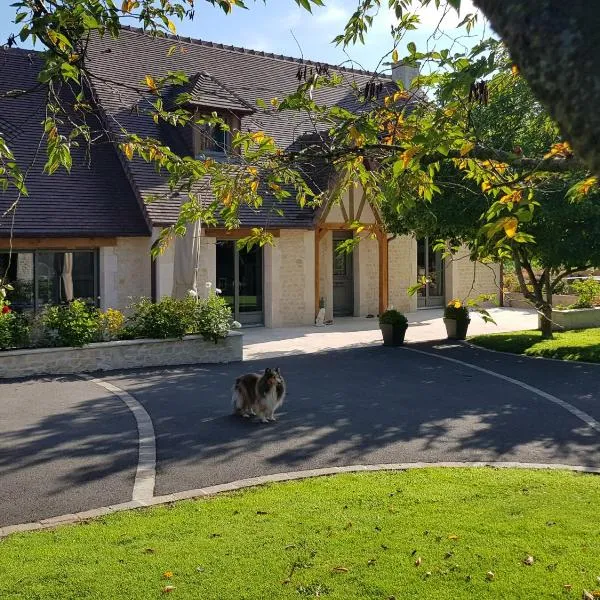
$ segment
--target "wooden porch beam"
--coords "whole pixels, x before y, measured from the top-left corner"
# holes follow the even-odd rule
[[[381,314],[387,309],[389,292],[388,245],[387,234],[380,227],[377,231],[379,262],[379,314]]]
[[[203,232],[203,236],[208,237],[215,237],[223,239],[239,239],[250,236],[252,233],[252,228],[238,228],[234,229],[220,228],[206,228]],[[280,237],[280,229],[267,229],[266,231],[276,237]]]
[[[117,237],[66,238],[39,237],[35,238],[17,238],[12,239],[8,238],[0,238],[0,249],[27,250],[37,249],[40,250],[63,250],[92,249],[117,245]]]

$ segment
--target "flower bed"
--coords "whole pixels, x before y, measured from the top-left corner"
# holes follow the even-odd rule
[[[242,335],[229,331],[235,326],[229,306],[216,292],[209,292],[208,298],[199,300],[194,294],[185,299],[164,298],[155,303],[145,298],[131,304],[128,319],[120,311],[112,309],[102,312],[78,299],[63,305],[47,306],[34,318],[13,312],[6,297],[0,299],[0,350],[0,377],[15,377],[43,374],[65,374],[115,369],[183,364],[228,362],[242,360]]]

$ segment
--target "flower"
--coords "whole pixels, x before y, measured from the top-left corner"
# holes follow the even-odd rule
[[[448,303],[448,305],[449,307],[458,308],[456,309],[461,308],[462,304],[460,300],[454,299]]]
[[[206,288],[209,289],[212,287],[212,283],[210,282],[206,282],[205,285]]]
[[[241,328],[241,323],[240,323],[237,321],[233,321],[231,325],[232,329],[237,329]]]
[[[4,305],[2,308],[2,314],[6,314],[11,312],[11,310],[9,306],[8,305]]]
[[[163,573],[163,577],[166,578],[172,578],[173,576],[173,572],[169,571],[167,571]]]
[[[222,290],[218,288],[215,288],[215,293],[218,295],[222,294]]]
[[[192,289],[189,289],[187,293],[188,296],[193,298],[197,298],[198,295],[196,290]]]

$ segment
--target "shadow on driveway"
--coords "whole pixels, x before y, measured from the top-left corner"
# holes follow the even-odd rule
[[[153,420],[157,437],[158,468],[157,495],[276,472],[363,463],[381,463],[427,461],[487,461],[498,460],[599,466],[600,436],[573,415],[526,390],[474,371],[398,348],[368,347],[228,365],[122,373],[110,376],[110,380],[133,394],[147,409]],[[276,424],[264,425],[230,416],[230,388],[236,376],[245,371],[262,369],[266,366],[280,366],[288,382],[289,396]]]

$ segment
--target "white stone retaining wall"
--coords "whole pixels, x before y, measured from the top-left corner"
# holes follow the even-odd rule
[[[559,310],[552,310],[553,331],[561,331],[581,329],[600,327],[600,307],[594,308],[575,309]],[[538,315],[538,326],[541,326],[541,316]]]
[[[80,348],[52,348],[28,349],[0,352],[0,378],[9,378],[39,375],[54,375],[116,370],[120,369],[179,365],[203,363],[223,363],[243,361],[243,335],[239,332],[231,332],[227,338],[217,343],[206,341],[200,336],[188,336],[181,340],[177,339],[160,340],[150,339],[128,340],[90,344]]]

